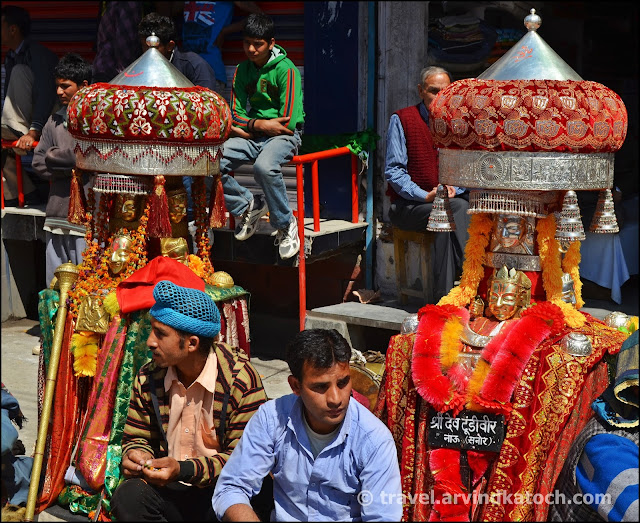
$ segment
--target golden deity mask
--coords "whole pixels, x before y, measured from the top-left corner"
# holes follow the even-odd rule
[[[117,235],[113,240],[111,244],[108,265],[112,275],[117,275],[124,269],[129,260],[132,246],[132,240],[129,236],[123,235]]]
[[[161,238],[160,243],[161,255],[167,257],[171,258],[188,266],[188,255],[189,255],[187,242],[185,238],[179,237],[177,238]]]
[[[534,243],[535,218],[517,215],[505,214],[496,214],[494,220],[494,225],[491,243],[491,250],[494,252],[504,252],[518,254],[533,255],[535,246]]]
[[[480,296],[476,296],[471,302],[469,306],[469,311],[472,318],[478,317],[482,317],[484,314],[485,303]]]
[[[97,296],[87,295],[81,301],[78,313],[78,317],[75,329],[78,332],[92,332],[100,334],[105,334],[108,330],[110,318],[109,315],[101,304]]]
[[[115,216],[118,217],[127,222],[133,222],[138,218],[139,212],[138,203],[135,196],[131,194],[125,194],[119,193],[116,198],[115,211]]]
[[[186,191],[184,188],[172,191],[167,193],[169,214],[171,222],[176,224],[182,221],[187,215],[187,195]]]
[[[489,279],[488,284],[488,310],[500,321],[518,317],[521,310],[529,306],[531,295],[531,281],[523,272],[503,266],[500,270],[496,271]]]

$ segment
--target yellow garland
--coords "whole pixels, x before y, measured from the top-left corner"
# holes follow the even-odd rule
[[[559,306],[562,310],[565,321],[571,328],[577,328],[585,324],[586,318],[571,305],[562,300],[562,280],[561,253],[559,247],[559,242],[555,239],[556,223],[554,214],[549,214],[546,218],[539,219],[536,227],[538,248],[542,273],[542,280],[547,300]],[[575,263],[576,258],[575,251],[571,251],[570,262]],[[575,270],[577,274],[577,266]]]
[[[462,322],[458,316],[454,315],[446,321],[442,331],[440,355],[441,364],[443,371],[448,370],[457,360],[458,356],[462,349],[462,343],[460,340],[463,328]]]
[[[489,363],[480,357],[477,362],[474,370],[468,384],[466,396],[467,400],[466,407],[471,410],[483,410],[471,399],[478,395],[489,372],[491,367]]]
[[[91,377],[95,376],[97,364],[97,355],[98,351],[99,335],[95,333],[82,332],[73,334],[71,338],[71,351],[74,356],[74,364],[73,362],[74,374],[77,377]]]
[[[477,289],[484,275],[484,268],[483,264],[485,257],[485,252],[490,239],[493,222],[491,217],[487,214],[472,214],[468,230],[469,238],[465,247],[465,259],[460,284],[452,289],[448,294],[440,299],[437,305],[454,305],[460,307],[468,305],[477,293]]]
[[[111,291],[103,300],[103,306],[105,310],[110,316],[112,318],[121,311],[117,300],[117,296],[115,291]]]
[[[580,245],[580,241],[571,242],[571,243],[562,261],[562,269],[571,276],[574,286],[574,292],[576,299],[575,309],[580,309],[584,304],[581,292],[582,288],[582,284],[579,273],[579,265],[581,260]]]

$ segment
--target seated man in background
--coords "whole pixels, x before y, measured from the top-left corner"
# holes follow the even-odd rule
[[[54,70],[55,83],[62,108],[50,117],[43,129],[40,140],[35,150],[32,165],[37,174],[50,181],[49,195],[44,226],[46,245],[46,280],[47,286],[53,280],[55,271],[60,264],[70,261],[76,265],[82,263],[82,253],[86,247],[85,236],[86,226],[70,223],[67,219],[69,208],[72,171],[76,164],[75,141],[67,129],[67,108],[70,100],[79,89],[90,84],[92,73],[91,65],[76,53],[69,53],[60,60]],[[83,178],[85,196],[90,183],[90,178],[87,173]]]
[[[233,123],[231,137],[224,144],[223,156],[220,162],[226,209],[235,217],[241,217],[236,227],[235,238],[243,242],[254,234],[260,218],[268,213],[270,223],[277,232],[275,243],[279,246],[279,254],[282,259],[291,258],[299,252],[300,244],[296,220],[289,205],[281,166],[292,159],[301,143],[301,136],[304,119],[300,73],[281,46],[275,44],[275,27],[272,19],[266,14],[249,14],[243,32],[243,47],[248,60],[240,63],[236,69],[232,87],[231,108]],[[264,200],[239,184],[229,173],[246,161],[254,161],[253,173],[264,194]]]
[[[291,373],[288,379],[293,393],[268,402],[262,406],[248,424],[240,441],[218,479],[212,502],[217,518],[227,521],[259,521],[249,502],[259,492],[264,478],[272,474],[275,508],[270,519],[274,521],[400,521],[402,514],[402,496],[396,447],[388,428],[365,407],[351,397],[350,359],[351,349],[347,341],[334,329],[310,329],[298,333],[287,348],[286,357]]]
[[[149,50],[145,40],[153,33],[159,38],[160,42],[158,49],[183,75],[195,85],[217,91],[216,75],[210,64],[197,53],[190,51],[183,52],[178,49],[175,41],[177,37],[174,21],[169,17],[161,15],[153,11],[145,16],[139,24],[138,32],[143,53]],[[183,176],[183,184],[187,192],[188,205],[187,210],[188,220],[193,221],[192,177],[188,176]],[[210,184],[210,178],[205,179]]]
[[[392,114],[387,135],[387,145],[385,167],[385,177],[388,183],[387,193],[391,200],[389,215],[392,225],[400,229],[414,231],[425,231],[432,208],[438,184],[438,153],[433,143],[429,122],[429,106],[438,93],[451,83],[451,76],[445,69],[432,66],[422,70],[418,90],[421,102],[416,105],[407,107]],[[456,227],[456,231],[435,233],[432,254],[434,297],[437,301],[449,292],[462,268],[463,250],[468,238],[469,217],[466,213],[468,206],[468,198],[463,188],[447,186],[449,200]]]
[[[267,398],[259,375],[249,362],[245,353],[215,340],[220,332],[220,314],[214,301],[204,292],[163,280],[156,284],[153,291],[155,302],[150,311],[152,329],[146,344],[152,352],[152,361],[142,367],[135,379],[122,441],[122,470],[125,481],[119,485],[112,498],[112,511],[118,521],[148,521],[156,519],[167,521],[213,521],[211,501],[215,482],[237,444],[248,421]]]
[[[143,53],[149,50],[145,40],[153,33],[159,38],[160,42],[158,49],[177,69],[195,85],[207,88],[216,91],[216,79],[215,74],[209,63],[197,54],[191,51],[183,52],[178,49],[175,41],[177,37],[174,23],[169,17],[153,12],[145,16],[141,21],[138,27],[138,31]]]
[[[16,154],[25,155],[33,150],[34,142],[39,140],[43,127],[54,110],[56,99],[53,70],[59,58],[49,49],[30,38],[31,20],[28,12],[21,7],[13,5],[2,5],[2,29],[1,33],[2,46],[8,48],[5,60],[5,73],[4,98],[2,110],[2,139],[18,142],[14,149],[2,149],[3,188],[6,206],[18,206],[18,197],[16,166]],[[25,172],[22,180],[26,204],[39,204],[40,200],[34,184]]]

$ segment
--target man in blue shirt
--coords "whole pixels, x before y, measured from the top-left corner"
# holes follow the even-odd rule
[[[403,230],[425,231],[438,185],[437,150],[432,142],[429,125],[429,106],[438,93],[451,83],[451,76],[444,68],[432,66],[422,70],[418,93],[421,99],[421,103],[400,110],[391,115],[386,141],[385,178],[388,184],[387,193],[391,199],[389,218],[393,226]],[[449,200],[456,228],[454,232],[440,232],[436,234],[432,249],[433,282],[434,294],[436,301],[452,288],[457,275],[461,274],[463,252],[468,236],[469,217],[466,213],[468,206],[468,192],[463,188],[447,186]]]
[[[350,365],[351,349],[346,341],[335,329],[309,329],[297,334],[287,348],[287,360],[291,373],[288,379],[294,393],[263,404],[247,425],[239,443],[219,476],[212,502],[217,517],[226,521],[259,521],[249,502],[260,491],[264,478],[272,474],[275,509],[271,513],[271,521],[400,521],[402,514],[402,498],[397,451],[391,434],[382,422],[351,396]]]

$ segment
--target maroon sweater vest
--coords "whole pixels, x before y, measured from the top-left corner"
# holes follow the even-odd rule
[[[438,161],[437,150],[434,145],[429,127],[420,115],[419,105],[407,107],[396,112],[400,120],[405,135],[408,158],[407,171],[413,182],[426,191],[430,191],[438,185]],[[389,184],[387,192],[392,202],[399,197],[393,188]]]

